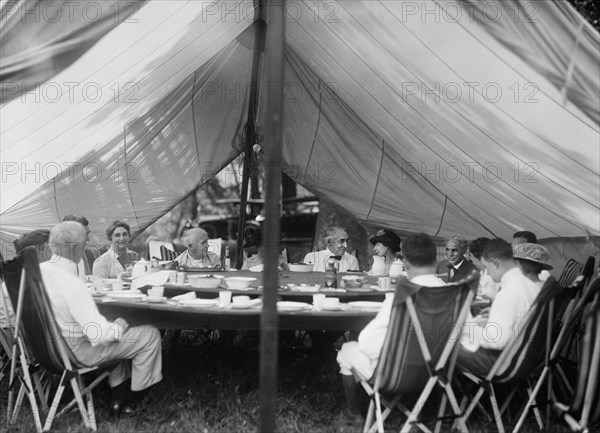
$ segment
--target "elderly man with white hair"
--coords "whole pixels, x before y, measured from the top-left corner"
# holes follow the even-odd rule
[[[221,266],[220,256],[208,250],[209,248],[208,242],[209,236],[205,230],[198,228],[193,228],[186,231],[182,239],[183,243],[188,249],[178,256],[175,260],[180,266],[189,267],[196,267],[200,268],[204,267],[213,268],[217,268]]]
[[[157,329],[148,325],[132,327],[121,317],[110,323],[98,310],[86,286],[77,276],[77,265],[83,256],[86,234],[84,227],[79,222],[67,221],[59,224],[51,230],[49,241],[53,254],[49,261],[40,264],[41,273],[56,321],[67,344],[80,363],[91,366],[121,360],[109,375],[109,384],[112,388],[111,411],[117,416],[123,408],[126,414],[132,412],[136,404],[140,402],[148,388],[162,380],[161,339]],[[127,402],[128,387],[126,382],[131,376],[131,396]]]
[[[336,257],[339,261],[339,272],[346,272],[350,270],[359,270],[359,266],[357,258],[346,252],[349,240],[346,230],[340,227],[333,227],[328,229],[325,237],[326,249],[320,251],[308,253],[304,259],[304,263],[313,265],[313,271],[325,272],[328,261],[330,257]]]

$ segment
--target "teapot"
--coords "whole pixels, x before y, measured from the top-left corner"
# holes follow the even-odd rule
[[[385,268],[386,270],[385,262],[385,258],[381,256],[374,255],[373,258],[373,264],[371,270],[372,274],[375,275],[385,275]]]
[[[151,272],[151,262],[142,259],[136,262],[135,262],[133,267],[132,274],[132,279],[138,278],[143,276]]]
[[[392,278],[397,278],[404,274],[404,264],[401,260],[397,259],[392,263],[390,268],[389,275]]]

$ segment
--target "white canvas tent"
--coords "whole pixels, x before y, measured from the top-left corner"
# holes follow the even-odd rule
[[[600,234],[599,35],[566,2],[358,1],[307,2],[290,0],[286,8],[283,169],[302,186],[340,206],[368,225],[442,236],[459,233],[471,238],[482,235],[509,238],[515,230],[528,229],[542,238],[567,238]],[[136,233],[144,229],[241,153],[248,106],[255,24],[252,1],[130,2],[137,11],[126,20],[91,20],[85,2],[51,2],[73,12],[51,17],[40,8],[39,18],[20,12],[24,4],[35,11],[44,2],[15,2],[3,9],[0,75],[4,102],[0,109],[1,176],[0,227],[3,254],[10,256],[13,239],[25,231],[55,225],[66,213],[86,214],[98,239],[104,239],[103,230],[112,219],[125,219]],[[258,128],[277,82],[259,86]],[[50,63],[46,77],[31,75]],[[55,64],[55,52],[68,57]]]

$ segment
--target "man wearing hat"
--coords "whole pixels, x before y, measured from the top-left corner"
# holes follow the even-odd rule
[[[477,271],[477,267],[470,261],[465,258],[465,253],[467,252],[468,244],[467,240],[463,237],[458,235],[453,235],[447,239],[445,249],[446,259],[439,262],[436,267],[435,273],[443,279],[447,277],[446,281],[451,282],[456,282],[465,278],[474,271]]]
[[[376,235],[370,239],[370,243],[374,245],[373,250],[376,256],[383,258],[385,266],[383,275],[389,275],[390,268],[393,262],[397,258],[396,254],[400,251],[401,239],[394,232],[382,229],[378,231]]]
[[[539,277],[543,270],[544,271],[552,270],[553,268],[550,264],[550,258],[547,249],[541,245],[534,243],[521,243],[512,245],[513,255],[515,262],[523,274],[541,288],[544,283]]]

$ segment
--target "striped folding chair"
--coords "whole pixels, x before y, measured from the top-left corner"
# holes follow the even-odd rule
[[[554,300],[563,293],[564,288],[558,284],[554,278],[550,277],[546,282],[523,321],[517,329],[514,337],[500,353],[498,358],[489,372],[485,377],[479,377],[467,371],[462,372],[463,376],[478,386],[476,393],[471,399],[462,417],[463,422],[467,422],[475,407],[479,405],[480,400],[485,391],[488,394],[497,428],[500,433],[504,432],[502,416],[519,387],[515,385],[526,382],[528,395],[532,395],[531,384],[528,377],[543,363],[547,335],[546,328],[549,316],[553,318]],[[494,385],[508,383],[514,384],[503,405],[499,408]],[[534,412],[540,429],[544,428],[542,419],[538,409],[534,407]],[[467,401],[466,397],[463,402]]]
[[[566,264],[557,282],[564,287],[568,287],[572,285],[574,281],[582,272],[583,268],[583,264],[579,262],[574,259],[569,259]]]
[[[371,399],[364,430],[370,432],[378,431],[383,433],[385,420],[394,409],[398,409],[406,415],[407,419],[401,431],[408,432],[414,424],[425,431],[429,431],[419,416],[424,405],[428,400],[435,386],[440,387],[444,394],[436,420],[439,427],[445,411],[446,399],[450,401],[454,415],[446,418],[456,418],[460,416],[457,402],[451,386],[451,377],[456,357],[456,349],[464,322],[478,284],[479,274],[474,272],[468,279],[441,287],[420,287],[403,278],[398,285],[393,303],[389,326],[379,363],[372,379],[367,382],[354,373]],[[414,393],[419,394],[418,399],[410,411],[401,402],[402,398]],[[464,432],[466,427],[462,424]]]
[[[98,367],[87,367],[78,362],[68,347],[56,323],[49,299],[45,290],[39,267],[35,248],[26,248],[21,254],[11,261],[2,264],[2,273],[5,279],[9,295],[16,308],[15,336],[12,350],[11,383],[15,380],[17,358],[21,363],[21,369],[27,386],[25,391],[31,405],[37,432],[50,430],[54,418],[64,413],[71,405],[66,406],[57,416],[57,410],[66,384],[70,383],[78,407],[86,427],[96,431],[96,423],[91,390],[107,376],[108,372],[104,372],[86,388],[80,376]],[[33,360],[43,366],[45,370],[61,376],[54,398],[50,407],[42,431],[42,425],[29,369]],[[82,395],[86,397],[87,409]],[[27,358],[27,353],[31,353],[31,358]]]
[[[575,391],[570,405],[558,401],[554,402],[553,407],[574,432],[587,432],[600,425],[600,294],[596,293],[593,303],[587,306],[583,315],[585,326],[582,348],[581,361],[579,366]]]
[[[174,251],[168,248],[164,245],[160,245],[159,249],[160,251],[161,260],[164,261],[174,261],[178,256],[178,254]]]
[[[546,405],[557,400],[553,392],[553,387],[560,389],[566,389],[568,395],[572,395],[573,389],[566,376],[562,364],[566,361],[562,356],[564,349],[577,334],[577,327],[582,321],[583,311],[600,289],[600,279],[598,275],[595,280],[589,281],[593,272],[594,262],[593,257],[587,263],[581,276],[577,278],[571,287],[567,288],[564,292],[568,294],[570,298],[564,298],[563,302],[566,306],[558,311],[558,317],[554,318],[549,316],[548,320],[544,368],[541,372],[531,395],[515,427],[514,432],[518,432],[523,425],[526,416],[529,410],[535,406],[536,398],[544,383],[547,382],[547,394]],[[548,424],[550,406],[547,405],[546,420]]]

